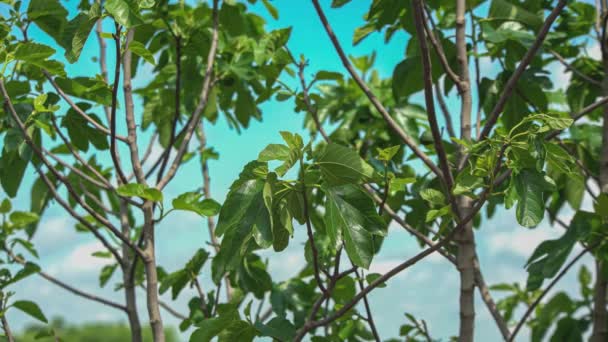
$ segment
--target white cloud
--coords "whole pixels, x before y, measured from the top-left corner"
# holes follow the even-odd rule
[[[99,258],[91,255],[95,252],[100,251],[105,251],[104,245],[97,241],[92,242],[88,242],[75,247],[63,260],[56,264],[52,264],[49,268],[49,272],[53,274],[66,274],[70,275],[75,274],[81,274],[85,273],[96,272],[104,266],[111,263],[111,259]]]
[[[53,216],[48,218],[44,218],[40,223],[37,231],[34,237],[34,242],[37,248],[43,251],[52,251],[67,244],[69,244],[76,239],[78,233],[76,233],[73,227],[75,221],[70,217],[66,215],[64,216]]]
[[[493,254],[504,252],[517,255],[519,256],[528,257],[537,245],[548,239],[558,237],[560,234],[559,230],[542,227],[534,229],[529,229],[521,228],[508,232],[499,232],[491,235],[488,239],[490,250]]]

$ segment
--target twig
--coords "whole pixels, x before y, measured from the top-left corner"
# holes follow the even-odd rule
[[[552,25],[566,5],[567,0],[559,0],[557,4],[546,19],[540,31],[537,35],[535,41],[528,50],[516,69],[507,82],[492,112],[488,115],[489,119],[485,124],[482,130],[478,136],[478,141],[488,136],[489,133],[496,123],[515,87],[515,86],[534,57],[540,48]]]
[[[366,310],[367,318],[366,320],[368,324],[369,325],[373,335],[376,342],[380,342],[381,340],[380,338],[376,327],[374,321],[370,306],[368,300],[367,296],[364,296],[363,298],[365,310]],[[362,279],[357,270],[355,270],[355,272],[358,282],[361,291],[364,289],[364,284]]]
[[[92,301],[126,312],[126,307],[123,305],[100,297],[83,291],[64,282],[41,270],[37,272],[39,276],[73,294]],[[4,249],[11,259],[22,265],[26,264],[25,260],[19,256],[14,254],[12,250],[8,249],[5,244]]]
[[[207,57],[207,63],[201,92],[199,98],[199,102],[187,125],[186,125],[183,139],[172,164],[167,173],[161,181],[157,183],[157,189],[162,190],[171,180],[175,175],[189,144],[191,138],[196,128],[203,110],[206,106],[210,92],[213,78],[213,69],[218,43],[218,26],[219,28],[218,0],[213,0],[213,30],[211,44],[208,56]]]
[[[342,63],[358,86],[365,94],[376,109],[381,115],[389,127],[413,152],[419,158],[440,178],[445,178],[440,168],[434,164],[430,157],[419,148],[417,143],[396,123],[387,110],[377,98],[366,84],[364,80],[360,77],[352,66],[330,25],[320,5],[318,0],[312,0],[312,2],[325,30],[331,41]]]
[[[584,80],[594,85],[598,86],[602,86],[601,82],[590,77],[586,75],[582,72],[566,61],[559,53],[554,50],[549,50],[550,53],[563,65],[575,75]]]
[[[116,117],[118,88],[120,75],[121,46],[120,37],[121,30],[120,26],[116,23],[116,33],[113,35],[115,43],[116,55],[116,62],[114,78],[114,83],[112,89],[112,101],[110,115],[110,152],[113,163],[120,180],[126,184],[128,181],[122,170],[121,164],[118,158],[117,153],[118,153],[116,145]]]
[[[600,245],[600,243],[593,244],[594,245],[584,249],[568,263],[543,291],[534,301],[531,305],[529,305],[526,311],[516,326],[508,341],[512,342],[525,323],[527,319],[532,313],[539,304],[544,297],[561,279],[578,260],[588,252],[594,248]]]

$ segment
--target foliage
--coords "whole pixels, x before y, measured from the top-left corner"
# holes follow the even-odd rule
[[[43,309],[14,291],[21,280],[37,274],[70,292],[124,312],[130,329],[114,325],[75,327],[51,323],[43,327],[50,337],[87,339],[101,328],[106,338],[164,341],[176,338],[162,323],[161,306],[181,319],[180,331],[191,329],[190,341],[246,341],[267,337],[279,340],[343,341],[380,340],[367,294],[386,286],[391,278],[436,251],[455,265],[460,277],[460,341],[474,340],[474,290],[478,287],[505,340],[513,339],[527,322],[534,342],[552,333],[552,340],[578,341],[591,330],[594,341],[603,341],[601,313],[606,311],[606,297],[596,295],[607,287],[605,231],[608,225],[608,123],[604,119],[608,57],[590,55],[586,49],[594,44],[606,46],[606,10],[584,2],[523,0],[425,1],[372,0],[361,25],[351,33],[354,46],[381,32],[387,44],[399,33],[407,33],[403,58],[386,78],[375,66],[383,48],[366,56],[350,56],[343,50],[318,0],[311,2],[346,72],[317,69],[307,81],[307,56],[296,57],[287,45],[294,27],[269,30],[259,9],[275,20],[281,15],[271,0],[255,1],[81,0],[72,12],[60,0],[0,1],[4,10],[0,23],[1,154],[0,169],[3,267],[0,271],[0,299],[3,329],[10,336],[9,313],[17,309],[46,324]],[[99,287],[111,285],[124,294],[125,305],[84,293],[48,274],[32,261],[41,258],[31,240],[45,226],[40,224],[51,202],[77,221],[75,229],[97,239],[105,248],[93,255],[110,260],[100,271]],[[269,101],[293,101],[295,112],[301,113],[307,136],[281,130],[282,143],[267,144],[254,160],[247,161],[221,203],[210,197],[210,160],[220,159],[215,147],[208,145],[205,127],[223,121],[238,134],[263,117],[262,108]],[[478,265],[475,235],[498,210],[511,210],[521,229],[534,229],[545,223],[565,226],[560,238],[542,242],[529,254],[526,285],[502,284],[490,289],[508,293],[495,307]],[[195,213],[210,229],[210,245],[203,244],[179,269],[167,271],[156,259],[155,231],[159,223],[176,221],[173,210]],[[423,249],[384,274],[368,273],[389,234],[390,224],[406,228]],[[273,280],[265,255],[281,258],[298,230],[307,238],[300,250],[307,264],[289,280]],[[560,291],[546,300],[545,296],[581,256],[591,254],[599,271],[579,270],[582,300]],[[184,166],[194,158],[200,167],[202,185],[176,194],[171,186]],[[426,322],[408,313],[398,333],[401,339],[433,341]],[[81,55],[96,35],[100,69],[76,76],[69,65],[82,66]],[[187,312],[177,312],[158,298],[166,292],[172,300],[189,295]],[[136,298],[146,303],[151,329],[141,336]],[[572,75],[567,84],[557,84],[553,63],[561,63]],[[349,0],[333,0],[332,12],[355,4]],[[23,196],[30,198],[30,209],[12,208]],[[530,307],[521,318],[516,318],[521,303]],[[211,279],[214,286],[204,291],[201,279]],[[494,73],[482,72],[481,62],[490,64]],[[26,179],[29,171],[37,176],[30,186]],[[144,73],[148,82],[131,82]],[[146,296],[139,299],[136,288],[144,288]],[[562,220],[569,211],[574,212],[571,222]],[[44,35],[29,36],[32,26]],[[592,207],[583,206],[584,199],[591,199]]]

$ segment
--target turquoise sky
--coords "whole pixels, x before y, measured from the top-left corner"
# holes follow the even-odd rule
[[[372,293],[372,308],[382,338],[398,337],[398,327],[406,321],[402,313],[408,312],[428,322],[432,337],[445,339],[458,333],[458,273],[451,264],[435,255],[394,278],[387,288]],[[214,126],[207,125],[208,143],[220,152],[220,160],[210,162],[213,197],[220,201],[244,164],[253,159],[269,143],[280,142],[279,131],[284,130],[306,134],[302,127],[303,115],[293,112],[293,102],[270,102],[263,105],[263,121],[253,123],[239,135],[221,120]],[[88,237],[74,232],[72,219],[66,216],[60,207],[52,205],[43,218],[39,233],[35,238],[41,256],[40,265],[51,273],[75,284],[80,288],[122,301],[120,294],[112,291],[111,286],[99,291],[97,274],[104,261],[89,256],[98,249],[96,242]],[[532,232],[518,226],[512,212],[499,212],[478,231],[477,240],[482,268],[488,283],[525,281],[526,273],[523,266],[532,249],[540,242],[561,232],[543,224]],[[299,0],[276,0],[272,3],[279,9],[280,19],[273,20],[261,5],[252,6],[252,10],[266,18],[268,29],[293,27],[289,46],[296,55],[305,54],[310,61],[309,76],[319,69],[345,72],[309,1]],[[382,34],[375,34],[356,47],[351,45],[353,29],[363,24],[362,16],[367,11],[370,1],[356,0],[339,10],[329,9],[329,1],[322,1],[335,31],[349,54],[362,55],[377,51],[376,67],[383,76],[390,76],[394,67],[403,57],[408,37],[403,33],[397,33],[389,44],[384,44]],[[62,316],[72,322],[99,320],[124,321],[122,314],[73,296],[39,278],[32,277],[15,288],[16,298],[30,298],[38,302],[48,316]],[[186,213],[173,213],[158,228],[158,262],[171,271],[183,265],[196,249],[204,245],[208,238],[204,220]],[[390,235],[372,269],[384,272],[417,252],[418,246],[411,237],[396,227],[391,227]],[[303,262],[304,231],[298,227],[294,239],[287,250],[280,254],[265,252],[263,256],[269,258],[271,272],[279,279],[285,279],[299,270]],[[164,195],[169,200],[178,194],[201,187],[201,176],[195,162],[182,169]],[[91,36],[78,63],[67,68],[70,75],[98,73],[98,64],[90,59],[98,53],[97,41]],[[477,340],[482,341],[499,340],[499,334],[481,300],[477,297]],[[15,208],[27,209],[29,201],[28,185],[34,179],[31,169],[14,203]],[[18,312],[9,312],[9,319],[16,329],[32,321]],[[562,281],[560,289],[576,292],[576,272],[572,273]],[[29,31],[32,39],[54,45],[51,39],[33,26]],[[184,293],[175,304],[176,309],[185,312],[188,293]],[[142,323],[147,318],[142,295],[140,301]],[[77,1],[73,0],[64,4],[73,14]],[[146,83],[145,72],[140,72],[136,84]],[[165,312],[164,320],[171,325],[178,322]],[[483,73],[496,72],[488,62]],[[557,77],[564,77],[563,70],[556,67]],[[450,106],[457,106],[454,95],[448,102]],[[0,13],[6,14],[6,6],[0,5]],[[63,51],[59,50],[56,57],[63,60]],[[204,284],[210,288],[207,271]],[[99,160],[108,161],[108,156],[97,156]],[[142,150],[147,142],[142,138]],[[526,333],[519,336],[524,341]],[[295,83],[287,77],[287,83]],[[137,107],[141,114],[141,103]]]

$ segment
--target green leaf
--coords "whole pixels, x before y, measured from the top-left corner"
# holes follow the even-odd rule
[[[63,45],[66,49],[65,58],[71,63],[75,63],[79,58],[83,48],[89,36],[92,29],[96,23],[101,17],[101,10],[98,2],[95,1],[87,13],[80,13],[75,18],[68,22],[66,29],[62,34]]]
[[[356,151],[338,144],[333,143],[329,143],[323,150],[319,152],[315,159],[316,164],[320,167],[323,176],[326,182],[333,185],[338,185],[350,183],[358,184],[370,180],[374,175],[374,169],[361,158]]]
[[[129,50],[131,51],[135,54],[141,57],[149,63],[153,65],[156,65],[153,54],[145,47],[145,45],[140,42],[136,41],[131,41],[129,44]]]
[[[317,72],[315,76],[315,79],[321,81],[325,80],[329,80],[338,81],[343,79],[343,75],[341,73],[337,72],[323,71],[324,70]]]
[[[112,276],[118,265],[119,264],[114,264],[110,265],[105,265],[102,269],[99,276],[99,286],[103,288],[105,286]]]
[[[536,226],[542,221],[544,214],[544,199],[543,192],[546,188],[544,175],[531,169],[523,169],[520,173],[513,175],[515,190],[518,196],[518,199],[516,211],[516,217],[519,224],[525,227],[531,228]]]
[[[343,6],[351,1],[352,0],[332,0],[331,8],[338,8]]]
[[[601,226],[601,218],[593,213],[578,211],[573,218],[567,231],[558,239],[544,241],[536,248],[527,262],[526,266],[529,274],[526,287],[528,291],[534,291],[541,287],[544,280],[555,276],[567,259],[575,243],[588,237],[592,231],[597,231]]]
[[[11,306],[14,307],[36,319],[45,323],[48,323],[47,319],[37,304],[31,301],[23,300],[13,302]]]
[[[451,206],[449,205],[445,205],[447,206],[444,206],[439,209],[432,209],[427,212],[425,222],[431,222],[436,219],[447,215],[451,213]]]
[[[431,188],[427,188],[421,191],[420,192],[420,196],[431,205],[443,206],[446,204],[446,200],[444,195],[441,191]]]
[[[22,159],[19,155],[18,151],[8,151],[5,147],[0,158],[0,183],[8,196],[12,198],[16,196],[19,188],[22,181],[29,161]]]
[[[396,145],[391,147],[383,149],[377,149],[378,153],[378,160],[388,162],[392,160],[393,158],[398,152],[400,148],[400,145]]]
[[[252,162],[245,166],[238,180],[234,182],[220,211],[216,231],[216,236],[224,236],[221,243],[220,251],[213,260],[212,268],[214,281],[219,282],[225,272],[236,268],[246,251],[250,241],[255,241],[261,248],[269,248],[273,242],[271,223],[271,215],[264,199],[265,180],[257,178],[256,170],[267,169],[267,164],[258,162]]]
[[[10,200],[6,199],[4,199],[0,204],[0,213],[5,214],[10,212],[12,208],[12,206]]]
[[[230,326],[234,322],[239,321],[239,316],[237,310],[233,310],[217,317],[206,319],[197,324],[198,329],[196,329],[190,337],[190,342],[209,342],[215,337]]]
[[[396,191],[403,191],[406,189],[406,185],[409,184],[414,183],[416,182],[416,178],[412,177],[404,178],[397,178],[399,177],[390,179],[389,184],[389,191],[393,192]]]
[[[142,184],[134,183],[123,185],[117,188],[117,193],[122,196],[128,197],[132,197],[136,196],[155,202],[161,202],[163,198],[162,192],[155,188],[149,188]]]
[[[48,58],[55,53],[55,50],[45,45],[29,42],[24,43],[20,43],[15,51],[14,58],[45,70],[54,75],[65,77],[66,73],[63,64],[53,60],[49,60]]]
[[[371,273],[367,275],[366,276],[366,280],[368,284],[370,284],[372,283],[382,276],[381,274],[377,273]],[[386,283],[382,283],[376,287],[380,288],[383,288],[387,286]]]
[[[274,160],[278,160],[283,161],[289,159],[290,151],[289,147],[281,144],[269,144],[259,153],[258,157],[258,161],[262,162],[266,162]]]
[[[376,251],[374,241],[374,235],[382,236],[386,234],[387,230],[386,224],[378,214],[374,203],[365,190],[358,186],[350,185],[341,185],[343,186],[324,187],[323,190],[327,196],[326,203],[325,221],[328,235],[334,245],[338,245],[343,238],[347,253],[354,264],[364,268],[368,268]]]
[[[138,9],[134,6],[132,1],[122,0],[106,0],[104,7],[108,12],[113,17],[115,21],[126,28],[130,28],[139,25],[144,24],[138,13]]]
[[[271,4],[269,0],[262,0],[262,2],[264,6],[270,14],[275,20],[279,19],[279,14],[277,9]]]
[[[207,217],[216,215],[220,210],[221,205],[212,199],[201,199],[203,195],[195,192],[187,192],[179,196],[172,201],[173,208],[177,210],[182,210],[191,211],[196,213],[201,216],[207,216]]]
[[[29,224],[37,222],[39,219],[39,217],[36,213],[17,211],[15,211],[11,213],[10,218],[11,223],[16,227],[23,227]]]
[[[608,195],[607,193],[603,193],[598,196],[597,200],[594,204],[595,213],[599,215],[605,219],[608,218]]]
[[[489,18],[495,20],[508,20],[517,21],[529,26],[530,27],[536,29],[540,27],[543,23],[542,18],[538,15],[530,12],[521,7],[514,4],[506,0],[492,0],[489,11]]]
[[[277,340],[282,341],[292,341],[295,336],[296,330],[295,326],[291,322],[284,318],[280,317],[275,317],[265,324],[260,321],[255,322],[255,327],[261,334],[263,336],[271,337]]]
[[[27,12],[28,19],[32,21],[41,29],[52,37],[55,41],[60,42],[62,41],[62,36],[66,27],[68,24],[67,18],[68,12],[61,4],[59,0],[31,0],[28,7]]]

